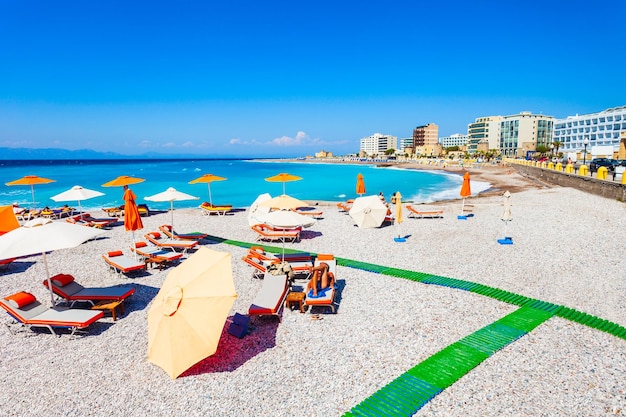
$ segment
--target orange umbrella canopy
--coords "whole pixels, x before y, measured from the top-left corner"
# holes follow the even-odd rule
[[[0,235],[1,235],[17,228],[21,226],[20,225],[14,213],[12,206],[2,206],[0,209]]]
[[[31,185],[31,190],[33,201],[33,208],[36,208],[34,190],[34,185],[41,184],[45,184],[53,182],[56,182],[56,180],[41,177],[33,175],[27,175],[22,178],[6,183],[7,186],[20,185]]]
[[[301,177],[286,173],[280,173],[276,175],[271,177],[265,178],[266,181],[271,182],[283,182],[283,194],[287,194],[285,192],[285,183],[295,181],[302,180],[302,177]]]
[[[356,194],[360,196],[366,193],[366,190],[363,176],[360,172],[357,176],[356,190]]]
[[[122,186],[135,184],[140,183],[145,181],[145,179],[138,178],[127,176],[120,176],[115,179],[104,184],[102,184],[102,186],[107,187]]]
[[[463,182],[460,192],[460,196],[464,198],[469,196],[471,195],[470,180],[470,176],[469,172],[464,173]]]
[[[204,174],[204,175],[189,182],[189,184],[206,183],[208,184],[209,202],[211,204],[212,204],[212,200],[211,189],[210,183],[216,181],[222,181],[228,179],[226,178],[211,174]]]

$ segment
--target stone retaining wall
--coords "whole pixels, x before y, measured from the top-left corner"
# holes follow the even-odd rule
[[[584,176],[540,168],[513,163],[510,165],[523,175],[541,180],[548,183],[561,186],[576,188],[586,192],[624,202],[626,201],[626,185],[607,180],[601,180],[588,176]]]

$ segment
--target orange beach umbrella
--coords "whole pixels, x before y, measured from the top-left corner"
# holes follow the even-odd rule
[[[12,206],[2,206],[0,209],[0,235],[1,235],[17,228],[21,226],[20,225],[14,213]]]
[[[140,183],[145,181],[145,179],[138,178],[127,176],[120,176],[115,179],[104,184],[102,186],[107,187],[122,186],[126,188],[123,195],[124,205],[124,220],[125,230],[133,232],[132,239],[133,237],[133,248],[135,242],[134,231],[144,228],[143,226],[136,202],[137,197],[132,190],[128,189],[128,185]]]
[[[462,210],[461,212],[463,215],[464,209],[465,198],[471,195],[470,179],[470,175],[468,171],[464,174],[462,186],[460,192],[460,196],[463,198],[462,203]]]
[[[210,183],[216,181],[222,181],[228,179],[226,178],[211,174],[204,174],[204,175],[189,182],[189,184],[206,183],[208,184],[209,202],[212,206],[212,201],[211,188]]]
[[[33,209],[36,209],[36,206],[34,190],[34,185],[41,184],[45,184],[53,182],[56,182],[56,180],[49,179],[33,175],[27,175],[22,178],[6,183],[7,186],[20,185],[31,185],[31,190],[33,201]]]
[[[366,190],[363,176],[360,172],[357,176],[356,190],[356,194],[360,196],[361,196],[366,193]]]
[[[283,194],[286,194],[285,189],[285,183],[295,181],[302,180],[302,177],[301,177],[286,173],[280,173],[276,175],[271,177],[265,178],[266,181],[271,182],[282,182],[283,184]]]
[[[146,180],[144,179],[127,176],[120,176],[115,179],[104,184],[101,185],[104,187],[109,187],[120,186],[131,185],[143,182]]]

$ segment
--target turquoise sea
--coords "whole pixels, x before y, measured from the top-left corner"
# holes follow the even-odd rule
[[[217,159],[213,160],[108,160],[0,161],[0,205],[9,205],[16,202],[25,207],[32,207],[32,198],[30,186],[8,186],[4,184],[30,174],[56,180],[50,184],[35,185],[36,207],[57,207],[63,204],[54,202],[51,197],[69,189],[75,185],[103,192],[103,196],[80,202],[84,210],[122,205],[122,191],[120,187],[102,187],[103,184],[121,175],[145,178],[145,182],[130,187],[138,195],[138,203],[147,203],[149,207],[161,210],[169,208],[169,203],[147,202],[144,198],[164,191],[169,187],[199,197],[199,200],[174,202],[175,208],[195,207],[203,201],[208,201],[208,185],[187,183],[208,172],[228,179],[210,184],[213,204],[231,204],[235,207],[249,207],[258,194],[267,192],[273,196],[282,194],[283,183],[266,182],[265,178],[284,172],[302,177],[302,180],[285,184],[287,194],[302,200],[340,201],[357,197],[355,190],[357,173],[363,173],[368,194],[384,193],[388,200],[393,193],[400,191],[405,201],[430,202],[458,198],[462,180],[461,176],[434,171],[420,171],[370,165],[336,164],[297,162]],[[473,194],[489,188],[488,183],[471,182]]]

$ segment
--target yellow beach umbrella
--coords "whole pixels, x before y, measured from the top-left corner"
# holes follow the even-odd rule
[[[148,360],[164,369],[173,380],[194,364],[215,353],[228,315],[237,296],[232,275],[231,254],[212,250],[205,247],[201,248],[169,273],[148,312]]]
[[[268,207],[271,209],[283,210],[287,210],[296,209],[302,207],[309,207],[309,205],[305,202],[284,194],[262,202],[257,205],[263,207]]]
[[[127,176],[120,176],[115,179],[104,184],[101,186],[108,187],[123,186],[127,185],[131,185],[143,182],[146,180],[144,179]]]
[[[271,177],[265,178],[266,181],[271,182],[282,182],[283,184],[283,194],[286,194],[285,189],[285,183],[295,181],[302,180],[302,177],[301,177],[286,173],[280,173],[276,175]]]
[[[189,182],[189,184],[206,183],[208,184],[209,202],[212,206],[212,201],[211,188],[210,183],[216,181],[223,181],[227,179],[227,178],[222,177],[211,174],[204,174],[204,175]]]
[[[7,186],[22,185],[31,185],[31,190],[33,201],[33,209],[36,209],[36,206],[34,190],[34,185],[41,184],[45,184],[49,183],[56,182],[56,180],[45,178],[33,175],[28,175],[16,180],[6,183]]]

